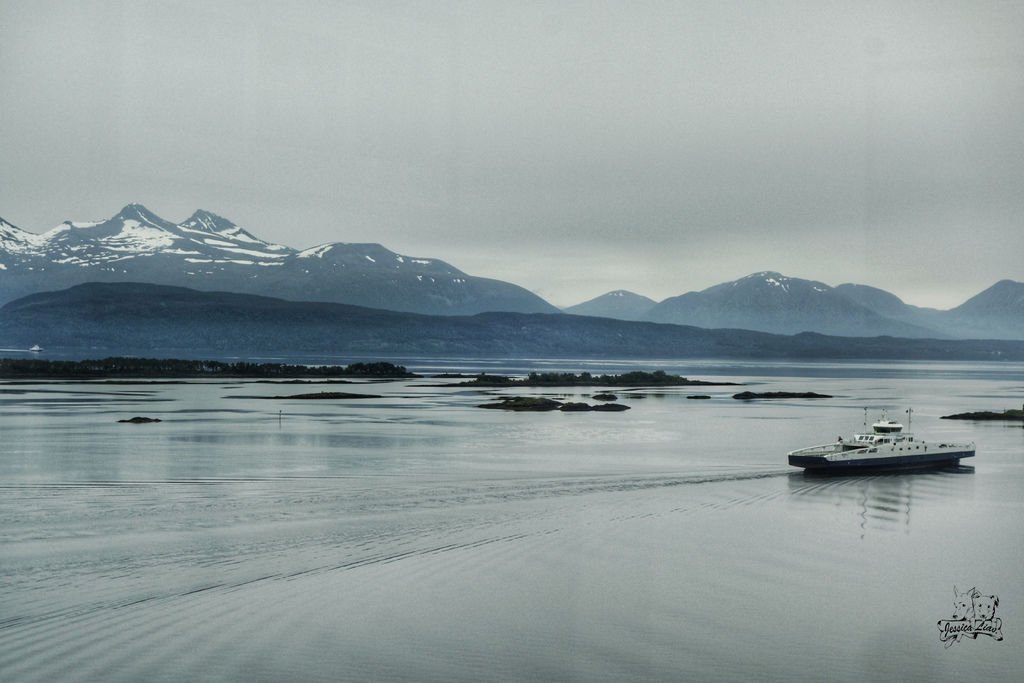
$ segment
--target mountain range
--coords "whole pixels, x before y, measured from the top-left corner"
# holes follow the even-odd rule
[[[567,309],[570,313],[583,313],[626,320],[641,320],[716,328],[746,329],[782,334],[793,334],[810,331],[831,335],[867,337],[883,335],[916,338],[963,338],[1024,339],[1024,284],[1004,279],[952,310],[922,308],[907,304],[893,294],[867,285],[843,284],[834,287],[821,282],[785,276],[776,272],[764,271],[695,292],[691,292],[656,303],[644,297],[620,290]]]
[[[130,204],[108,220],[96,222],[66,222],[40,235],[24,231],[0,219],[0,304],[31,293],[56,290],[87,282],[148,282],[189,288],[271,295],[287,299],[338,302],[392,310],[448,315],[470,314],[487,311],[557,312],[555,307],[525,289],[510,283],[469,275],[440,260],[399,255],[378,244],[330,243],[303,250],[264,241],[226,219],[206,211],[197,211],[186,221],[176,224],[166,221],[139,204]]]
[[[439,259],[402,256],[378,244],[334,242],[303,250],[262,240],[223,217],[200,209],[180,224],[166,221],[139,204],[130,204],[110,219],[96,222],[66,222],[42,234],[29,233],[0,219],[0,304],[33,293],[59,290],[89,282],[143,282],[210,291],[224,291],[271,296],[296,301],[320,301],[431,315],[469,315],[486,312],[556,313],[559,309],[518,285],[468,274]],[[1024,339],[1024,283],[1004,279],[956,308],[947,311],[910,306],[889,292],[862,284],[831,285],[766,271],[658,302],[620,289],[566,309],[566,313],[634,321],[680,324],[713,329],[742,329],[790,335],[806,331],[843,336],[872,337]]]
[[[322,302],[298,302],[246,294],[202,291],[143,283],[90,283],[55,292],[33,294],[0,307],[0,346],[23,348],[38,343],[66,357],[97,357],[121,355],[209,358],[254,355],[278,355],[325,357],[351,354],[379,357],[439,356],[540,357],[831,359],[1024,360],[1024,341],[907,339],[890,337],[837,337],[808,333],[789,336],[742,330],[715,329],[564,314],[486,313],[469,316],[433,316]]]

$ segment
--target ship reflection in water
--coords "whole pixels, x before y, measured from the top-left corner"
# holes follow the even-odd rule
[[[810,473],[793,473],[788,478],[790,499],[794,504],[815,509],[815,513],[823,520],[844,521],[859,525],[861,539],[870,531],[891,532],[901,530],[908,534],[911,526],[913,504],[929,506],[939,505],[950,495],[963,496],[963,481],[960,477],[974,474],[974,467],[959,465],[923,472],[882,473],[861,477],[830,477],[826,475]]]

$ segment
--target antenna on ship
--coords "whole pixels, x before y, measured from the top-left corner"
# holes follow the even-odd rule
[[[868,408],[864,406],[864,411],[863,426],[864,432],[867,432],[867,416]]]
[[[912,423],[912,417],[913,409],[909,407],[906,411],[906,412],[908,416],[908,432],[911,431]]]

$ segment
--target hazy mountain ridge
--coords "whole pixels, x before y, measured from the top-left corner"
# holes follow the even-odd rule
[[[561,314],[486,313],[469,316],[432,316],[321,302],[297,302],[246,294],[211,292],[140,283],[91,283],[59,291],[31,295],[0,307],[0,346],[24,348],[37,343],[51,350],[74,350],[94,356],[147,354],[162,357],[262,354],[351,354],[379,356],[432,355],[657,358],[869,359],[1024,360],[1024,342],[836,337],[810,333],[788,336],[741,330],[711,330],[694,327]]]
[[[603,317],[624,320],[642,321],[648,313],[657,303],[653,299],[625,290],[615,290],[585,302],[564,308],[563,311],[570,314]]]
[[[494,310],[529,312],[553,312],[558,309],[523,288],[510,283],[471,276],[442,261],[396,254],[378,244],[330,243],[302,250],[261,240],[229,220],[201,209],[180,224],[168,222],[138,204],[130,204],[111,219],[95,222],[66,222],[42,234],[29,233],[5,222],[0,225],[0,301],[8,301],[34,292],[47,291],[95,281],[138,281],[208,290],[245,292],[298,300],[319,300],[407,311],[441,314],[466,314]]]
[[[1002,280],[948,312],[950,317],[973,337],[982,338],[1024,338],[1024,283],[1007,280]]]
[[[797,334],[804,331],[833,335],[866,337],[882,335],[916,338],[986,338],[1024,339],[1024,284],[1005,279],[954,309],[945,311],[908,305],[891,292],[865,285],[848,283],[833,287],[821,282],[790,277],[771,271],[763,271],[700,291],[669,298],[651,307],[641,306],[631,312],[605,308],[603,314],[620,319],[636,319],[713,328],[739,328],[783,334]],[[565,310],[572,313],[576,306]]]
[[[751,329],[781,334],[796,334],[807,331],[840,336],[880,336],[921,337],[936,336],[936,332],[891,319],[855,302],[821,282],[788,277],[775,272],[765,271],[703,290],[667,299],[651,309],[647,316],[649,320],[706,327]]]
[[[607,319],[563,315],[488,313],[471,316],[430,316],[330,303],[289,301],[252,295],[222,292],[202,292],[185,288],[135,283],[91,283],[59,291],[31,295],[0,307],[0,344],[29,345],[28,339],[40,340],[47,348],[84,346],[112,353],[121,349],[150,351],[157,354],[197,351],[243,353],[267,351],[308,352],[390,353],[503,355],[527,352],[553,355],[610,351],[626,352],[637,339],[623,339],[620,330],[631,324]],[[672,341],[688,342],[690,334],[675,331],[665,339],[647,333],[654,349],[679,346]],[[700,338],[712,334],[707,331],[690,330]],[[642,322],[644,328],[672,328]]]

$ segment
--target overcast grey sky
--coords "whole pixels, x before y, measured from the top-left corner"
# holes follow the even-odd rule
[[[1001,278],[1024,279],[1024,2],[752,2],[549,2],[131,1],[0,0],[0,217],[37,233],[64,221],[106,218],[133,200],[176,222],[200,208],[224,215],[262,238],[302,248],[329,241],[378,242],[399,253],[444,259],[468,273],[516,282],[561,306],[576,303],[619,287],[660,299],[767,269],[834,284],[857,282],[886,288],[913,304],[951,308]]]

